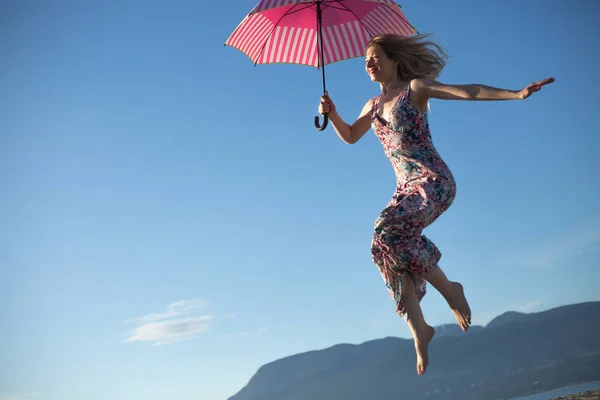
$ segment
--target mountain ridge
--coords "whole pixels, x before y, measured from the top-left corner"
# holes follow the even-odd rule
[[[297,400],[320,399],[335,400],[390,399],[409,394],[411,399],[432,398],[443,400],[509,398],[504,396],[518,396],[546,388],[551,389],[554,381],[558,385],[600,379],[600,322],[597,317],[600,313],[600,302],[587,302],[558,307],[535,313],[506,312],[493,319],[485,326],[474,326],[468,333],[456,332],[458,325],[448,324],[437,327],[439,331],[430,346],[430,366],[425,376],[416,378],[412,340],[389,336],[357,344],[341,343],[326,348],[299,353],[278,359],[261,366],[245,387],[228,400]]]

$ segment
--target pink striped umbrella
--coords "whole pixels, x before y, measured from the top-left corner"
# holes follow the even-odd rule
[[[355,57],[363,57],[369,40],[375,36],[386,33],[393,33],[406,36],[416,33],[415,29],[407,20],[399,5],[392,0],[261,0],[238,26],[224,44],[236,48],[248,56],[255,64],[280,63],[300,64],[320,68],[322,72],[324,94],[326,90],[324,65]],[[319,121],[319,116],[315,117],[315,125],[318,130],[325,130],[328,119],[326,114],[323,126]]]

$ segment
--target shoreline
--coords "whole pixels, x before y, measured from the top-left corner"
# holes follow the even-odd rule
[[[527,399],[531,396],[532,397],[546,393],[552,395],[554,392],[580,388],[578,392],[571,394],[556,394],[544,400],[596,400],[600,399],[600,381],[594,380],[584,382],[572,383],[549,390],[533,392],[509,399],[512,400],[516,400]],[[591,398],[589,392],[593,393]],[[589,385],[593,385],[591,389]]]
[[[595,400],[600,399],[600,389],[592,389],[594,390],[589,390],[574,394],[557,397],[550,398],[549,400]]]

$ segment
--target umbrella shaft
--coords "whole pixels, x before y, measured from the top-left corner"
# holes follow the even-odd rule
[[[326,91],[325,78],[324,53],[323,45],[322,22],[322,18],[321,1],[317,1],[316,4],[317,29],[318,33],[319,41],[318,40],[319,46],[320,56],[319,65],[322,70],[323,91],[324,95]]]

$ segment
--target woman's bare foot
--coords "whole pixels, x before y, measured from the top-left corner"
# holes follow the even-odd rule
[[[423,375],[427,369],[428,363],[428,346],[433,337],[435,333],[435,329],[427,324],[425,330],[421,333],[416,333],[414,336],[414,340],[416,352],[417,360],[417,365],[416,367],[418,375]]]
[[[471,324],[471,311],[468,303],[464,294],[463,286],[457,282],[452,282],[452,285],[454,293],[452,298],[447,299],[449,305],[461,329],[466,332]]]

